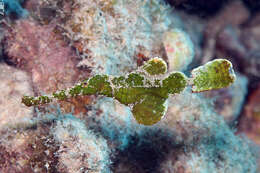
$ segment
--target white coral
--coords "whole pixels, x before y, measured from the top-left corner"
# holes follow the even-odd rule
[[[115,75],[120,75],[137,67],[134,58],[135,54],[141,53],[148,57],[153,57],[157,55],[162,56],[160,52],[162,35],[166,31],[173,27],[173,19],[171,16],[171,10],[163,1],[153,0],[149,1],[137,0],[136,1],[128,0],[115,1],[75,0],[75,4],[78,8],[74,10],[71,18],[64,27],[66,28],[68,37],[75,41],[80,41],[83,46],[84,44],[83,52],[86,50],[90,50],[90,52],[82,54],[82,58],[90,58],[87,60],[95,62],[92,67],[94,72]]]
[[[30,85],[30,79],[28,75],[24,72],[4,64],[0,64],[0,80],[1,78],[0,87],[1,91],[0,98],[0,129],[6,128],[9,127],[15,127],[19,124],[20,126],[29,123],[30,120],[33,116],[33,108],[29,108],[21,104],[21,102],[20,98],[24,95],[33,95],[32,89]]]
[[[96,136],[93,132],[87,129],[83,122],[72,115],[64,115],[57,121],[55,126],[51,130],[55,140],[60,144],[59,150],[56,152],[59,156],[59,169],[62,173],[65,170],[72,173],[79,173],[85,170],[87,172],[93,173],[106,172],[110,172],[108,168],[108,164],[110,163],[109,154],[110,152],[107,145],[106,140],[101,137]]]

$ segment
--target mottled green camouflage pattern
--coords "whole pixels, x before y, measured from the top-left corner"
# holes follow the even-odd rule
[[[102,95],[116,99],[121,103],[131,108],[133,115],[138,123],[145,125],[152,125],[161,120],[166,111],[166,101],[170,94],[177,94],[183,91],[188,84],[188,79],[182,72],[173,72],[163,78],[157,75],[163,75],[167,70],[166,62],[159,58],[155,58],[150,60],[140,68],[137,72],[131,73],[126,76],[120,76],[116,77],[105,75],[96,75],[89,79],[87,79],[71,88],[66,91],[65,90],[59,91],[50,96],[44,96],[34,97],[24,96],[21,101],[27,106],[34,106],[42,104],[49,103],[54,99],[61,100],[65,100],[70,97],[74,97],[78,95],[91,95],[93,94]],[[193,91],[198,92],[213,89],[222,88],[228,86],[234,81],[235,77],[230,61],[219,59],[211,62],[192,71]]]
[[[193,84],[192,91],[195,92],[200,92],[214,89],[218,89],[230,86],[235,80],[235,75],[233,70],[232,65],[228,60],[222,59],[216,59],[208,63],[193,70],[192,71],[192,76]]]

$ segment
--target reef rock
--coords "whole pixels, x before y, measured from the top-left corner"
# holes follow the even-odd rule
[[[21,97],[26,94],[33,94],[29,75],[27,73],[9,66],[5,64],[0,64],[0,80],[1,78],[0,87],[1,91],[0,100],[0,130],[4,129],[8,127],[15,127],[18,125],[27,124],[33,116],[33,109],[25,106],[21,104],[21,102],[20,97]]]

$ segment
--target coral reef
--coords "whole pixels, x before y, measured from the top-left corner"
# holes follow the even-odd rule
[[[5,12],[7,15],[11,13],[14,13],[20,17],[24,18],[28,16],[28,11],[22,8],[20,4],[21,2],[22,4],[23,0],[3,0],[3,1],[5,5]]]
[[[259,134],[260,128],[259,124],[260,118],[260,103],[259,99],[260,91],[259,86],[260,88],[260,84],[258,84],[258,88],[253,92],[251,93],[249,97],[249,101],[245,106],[243,111],[243,115],[244,115],[242,118],[243,120],[241,124],[240,125],[240,131],[242,131],[242,130],[247,134],[249,138],[254,140],[257,144],[260,144],[260,132]]]
[[[4,0],[7,12],[0,24],[0,158],[0,173],[19,172],[48,172],[135,173],[184,173],[217,172],[256,173],[260,171],[259,144],[259,49],[260,39],[258,2],[247,0],[227,1],[177,0],[37,0]],[[31,95],[23,98],[23,102],[34,107],[29,108],[20,103],[22,95]],[[236,73],[236,79],[233,71],[232,64]],[[52,101],[57,101],[50,104],[44,104]]]
[[[0,64],[0,77],[1,81],[0,86],[1,90],[0,105],[0,131],[4,128],[12,127],[17,125],[18,124],[22,125],[24,123],[25,125],[30,121],[33,116],[33,110],[32,108],[24,107],[25,106],[19,104],[19,100],[17,100],[17,97],[19,97],[25,94],[25,93],[29,93],[33,94],[32,89],[30,85],[30,78],[27,73],[9,66],[5,64]]]
[[[92,173],[103,172],[110,173],[109,166],[110,162],[109,155],[110,151],[104,139],[100,135],[98,136],[87,129],[83,122],[82,122],[74,116],[69,114],[61,115],[57,112],[56,115],[50,115],[47,119],[45,114],[43,119],[40,115],[30,123],[30,125],[17,127],[12,131],[5,130],[0,140],[0,154],[1,158],[0,163],[0,171],[3,172],[69,172],[67,173],[84,172],[88,171]]]
[[[144,126],[137,123],[132,115],[130,108],[122,104],[111,98],[106,97],[98,99],[96,102],[95,101],[91,109],[88,113],[88,118],[86,119],[86,123],[89,128],[94,130],[98,132],[101,131],[105,138],[113,142],[114,147],[112,148],[116,148],[122,150],[126,148],[128,146],[132,136],[134,136],[136,132],[137,131],[143,127]],[[132,130],[135,129],[137,130]]]
[[[78,7],[72,10],[70,19],[66,23],[64,27],[67,32],[65,34],[73,41],[75,46],[80,53],[83,59],[79,66],[86,66],[91,67],[96,74],[121,75],[136,68],[135,56],[140,53],[146,57],[162,57],[163,53],[162,48],[162,37],[164,32],[173,27],[174,23],[170,17],[171,15],[171,9],[162,1],[153,0],[151,1],[128,1],[124,0],[120,1],[108,0],[109,1],[80,0],[75,1],[73,6]]]
[[[227,123],[231,124],[235,122],[237,119],[241,112],[242,106],[245,100],[247,92],[248,79],[243,75],[239,74],[236,74],[236,81],[230,87],[217,90],[216,90],[205,92],[202,94],[207,98],[208,98],[213,101],[213,106],[218,114],[223,116]]]
[[[104,172],[108,173],[109,171],[108,164],[110,164],[109,157],[109,150],[107,146],[106,142],[102,137],[98,137],[93,133],[87,129],[83,122],[72,115],[66,115],[59,117],[54,126],[51,130],[51,134],[52,134],[55,141],[59,143],[59,148],[57,152],[59,156],[59,160],[58,169],[59,172],[66,172],[73,173],[88,172],[93,173]]]
[[[195,146],[187,146],[185,153],[178,153],[178,155],[173,151],[169,154],[168,158],[162,163],[160,172],[176,172],[193,173],[210,172],[214,173],[221,172],[244,172],[253,173],[257,171],[255,166],[257,162],[252,158],[256,157],[250,149],[249,150],[248,143],[243,139],[237,138],[231,133],[225,130],[225,133],[220,136],[215,136],[211,137],[208,141],[198,144]]]
[[[11,64],[26,71],[32,75],[32,84],[36,95],[49,94],[59,89],[64,89],[72,86],[75,82],[81,78],[81,75],[88,76],[89,72],[85,71],[81,71],[76,67],[77,61],[76,53],[68,45],[59,34],[55,33],[56,28],[56,24],[52,23],[43,26],[32,20],[28,19],[29,20],[20,20],[15,22],[9,32],[5,33],[4,46],[4,51],[7,56],[6,61]],[[68,112],[72,112],[72,107],[74,107],[75,112],[86,112],[85,107],[79,104],[82,103],[89,104],[91,99],[87,97],[75,99],[65,103],[66,102],[61,103],[62,107]]]
[[[210,20],[204,30],[205,43],[204,44],[204,62],[207,62],[210,58],[214,57],[214,51],[216,43],[216,37],[221,30],[227,26],[238,26],[242,24],[246,21],[248,20],[250,14],[248,9],[244,7],[242,1],[234,1],[229,3],[231,4],[222,9],[220,13]],[[232,16],[234,10],[239,10],[239,14],[234,16],[233,14]],[[237,44],[233,44],[233,46],[237,46]],[[229,44],[228,42],[227,45]]]
[[[64,87],[68,87],[75,82],[78,74],[75,65],[76,54],[68,47],[62,38],[58,35],[54,33],[55,25],[52,24],[43,26],[37,25],[37,23],[31,20],[18,20],[14,25],[12,30],[5,35],[6,42],[4,43],[5,48],[5,52],[8,56],[8,62],[17,66],[31,73],[34,86],[38,93],[44,93],[46,94],[54,91],[58,89],[63,89]]]
[[[186,33],[178,29],[175,29],[175,30],[167,32],[164,33],[163,44],[164,42],[165,51],[166,51],[169,63],[169,71],[181,71],[186,70],[187,66],[192,62],[194,54],[193,45],[190,39]]]
[[[0,172],[6,173],[9,172],[57,172],[56,166],[58,162],[58,158],[55,153],[59,148],[55,142],[50,134],[50,121],[48,122],[41,121],[41,122],[32,126],[22,126],[22,128],[18,128],[10,129],[3,131],[1,131],[0,146],[1,150],[0,151]]]
[[[178,151],[173,148],[171,152],[161,164],[161,172],[173,171],[194,172],[232,172],[232,170],[236,170],[236,172],[256,172],[256,160],[251,158],[255,158],[254,151],[250,151],[247,140],[243,137],[235,136],[232,131],[223,120],[221,116],[217,115],[213,110],[209,108],[209,102],[197,95],[192,95],[188,90],[177,96],[172,98],[169,102],[169,108],[164,120],[160,122],[165,125],[161,126],[171,131],[172,135],[176,142],[185,144],[182,152]],[[235,164],[237,163],[245,163],[243,164]],[[180,103],[182,104],[175,104]],[[235,152],[240,151],[242,152]]]

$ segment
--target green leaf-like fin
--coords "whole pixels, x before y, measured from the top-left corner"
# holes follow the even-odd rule
[[[200,92],[214,89],[218,89],[230,86],[235,80],[235,74],[233,70],[231,62],[227,60],[223,59],[216,59],[214,60],[209,62],[204,65],[192,70],[192,78],[193,82],[192,89],[193,92]]]
[[[168,93],[172,94],[176,94],[179,93],[184,90],[184,89],[187,85],[187,78],[183,73],[179,72],[172,72],[169,76],[162,81],[164,89],[165,88],[167,88],[168,92]]]
[[[142,68],[150,75],[156,75],[165,74],[167,71],[167,65],[163,59],[156,57],[154,58],[153,58],[149,60],[144,64]]]
[[[150,94],[145,94],[144,96],[143,94],[142,100],[138,103],[137,103],[133,106],[132,111],[134,117],[139,124],[148,125],[152,125],[160,121],[165,114],[166,108],[165,104],[166,100],[166,98],[163,98],[156,95]]]

